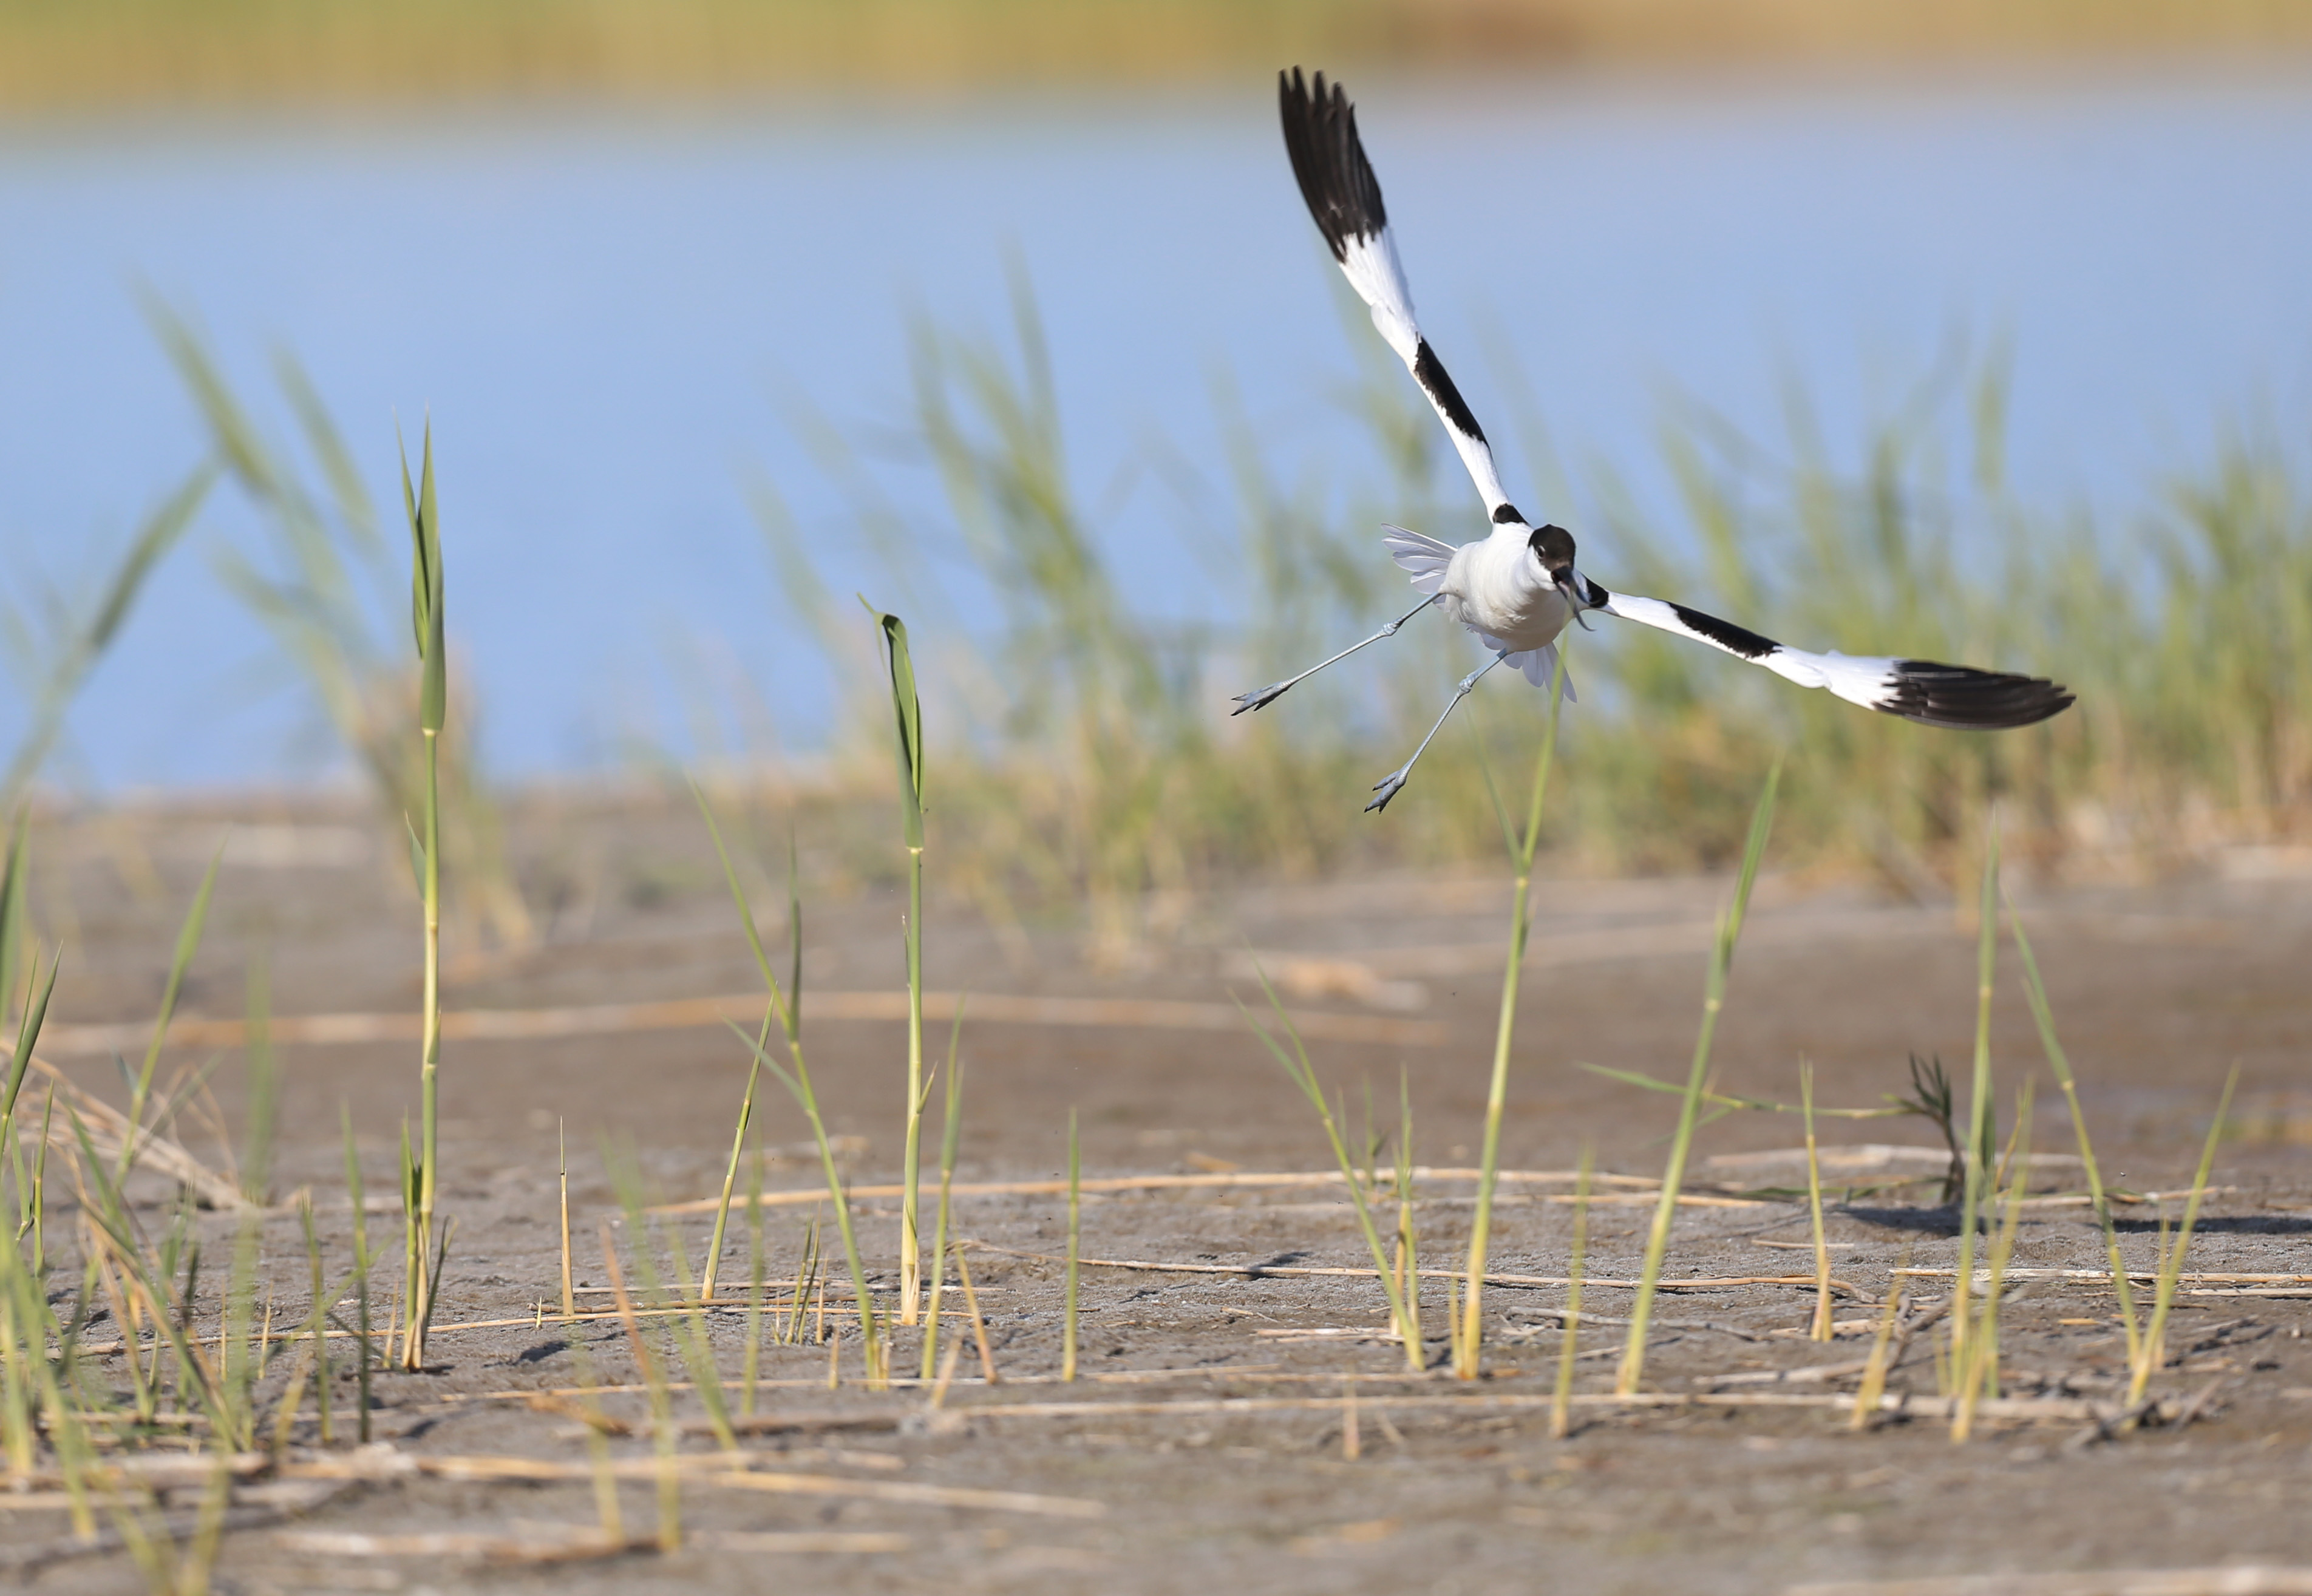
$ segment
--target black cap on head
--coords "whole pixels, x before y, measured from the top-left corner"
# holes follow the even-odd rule
[[[1529,546],[1545,570],[1554,576],[1572,569],[1575,557],[1575,540],[1564,528],[1552,524],[1544,526],[1534,531],[1529,540]]]

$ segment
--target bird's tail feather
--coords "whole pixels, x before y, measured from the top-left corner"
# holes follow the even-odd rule
[[[1546,690],[1556,673],[1558,665],[1557,645],[1554,643],[1538,649],[1511,654],[1506,662],[1517,667],[1534,688]],[[1579,703],[1569,671],[1563,685],[1564,700],[1568,703]]]
[[[1418,591],[1433,596],[1440,589],[1455,550],[1453,546],[1406,528],[1391,524],[1385,528],[1383,543],[1393,559],[1412,576],[1411,584]]]

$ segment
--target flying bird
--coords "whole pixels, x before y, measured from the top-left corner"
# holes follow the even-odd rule
[[[1283,137],[1300,191],[1324,239],[1385,342],[1406,364],[1434,408],[1484,503],[1492,529],[1485,538],[1457,547],[1402,527],[1387,528],[1383,544],[1424,600],[1398,620],[1298,675],[1237,697],[1235,714],[1262,708],[1300,681],[1395,632],[1432,605],[1482,639],[1494,657],[1459,681],[1444,711],[1406,763],[1377,784],[1368,811],[1385,808],[1458,704],[1493,666],[1508,662],[1544,689],[1557,675],[1557,639],[1566,626],[1593,611],[1672,632],[1860,706],[1931,726],[1967,730],[2012,729],[2046,720],[2075,701],[2067,688],[2045,680],[1920,660],[1805,652],[1681,604],[1609,591],[1577,569],[1575,539],[1557,524],[1532,525],[1508,498],[1483,430],[1418,324],[1376,177],[1359,137],[1353,108],[1343,89],[1318,72],[1311,85],[1296,67],[1278,79]]]

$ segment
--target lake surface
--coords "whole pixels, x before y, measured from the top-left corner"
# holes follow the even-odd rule
[[[695,752],[694,705],[745,683],[789,748],[809,748],[828,722],[828,681],[781,599],[746,496],[750,474],[774,480],[822,552],[836,592],[890,588],[787,418],[799,400],[860,435],[904,414],[910,315],[1001,335],[1012,259],[1032,280],[1048,332],[1076,481],[1139,603],[1180,618],[1230,616],[1207,527],[1168,479],[1228,480],[1213,383],[1224,373],[1285,478],[1367,469],[1336,395],[1357,368],[1322,250],[1292,184],[1265,83],[1222,97],[661,118],[434,121],[339,129],[281,125],[0,131],[0,582],[20,604],[84,584],[203,446],[195,417],[138,309],[146,289],[195,320],[267,422],[287,430],[267,373],[276,346],[296,351],[390,504],[394,423],[435,425],[454,640],[477,678],[492,767],[516,776],[614,767],[635,741]],[[1523,371],[1564,460],[1613,469],[1651,503],[1669,503],[1654,443],[1668,393],[1693,394],[1758,434],[1778,436],[1786,378],[1805,383],[1834,438],[1858,438],[1960,333],[2014,346],[2013,476],[2032,500],[2126,513],[2240,416],[2266,413],[2300,440],[2312,399],[2312,81],[2266,80],[1860,88],[1353,83],[1428,333],[1499,440],[1513,431],[1510,373]],[[219,546],[256,547],[248,509],[225,492],[167,566],[76,711],[58,778],[100,789],[316,778],[334,768],[292,681],[211,570]],[[924,474],[900,464],[889,483],[936,557],[954,536]],[[1581,507],[1551,503],[1509,449],[1512,495],[1563,519]],[[935,557],[926,580],[969,609],[977,584]],[[1611,552],[1584,540],[1584,566],[1613,583]],[[969,622],[954,613],[919,618],[919,634]]]

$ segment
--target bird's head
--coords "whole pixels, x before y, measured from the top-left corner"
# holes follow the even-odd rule
[[[1578,621],[1588,606],[1583,598],[1584,584],[1575,566],[1575,541],[1571,533],[1560,526],[1546,525],[1534,531],[1529,540],[1530,550],[1546,576],[1566,600],[1571,613]]]

